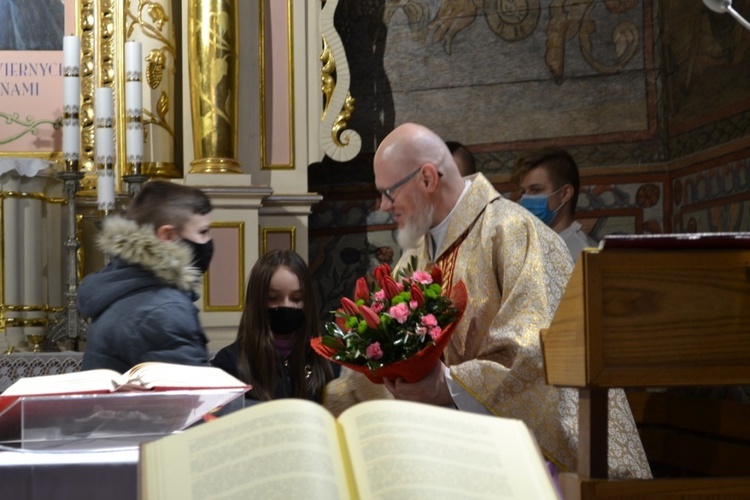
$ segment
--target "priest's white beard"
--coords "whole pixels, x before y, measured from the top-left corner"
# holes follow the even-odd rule
[[[428,233],[431,226],[435,208],[433,204],[428,204],[425,199],[424,202],[425,209],[417,211],[415,215],[406,220],[403,228],[398,230],[397,241],[400,247],[404,249],[412,249],[417,247],[421,239]]]

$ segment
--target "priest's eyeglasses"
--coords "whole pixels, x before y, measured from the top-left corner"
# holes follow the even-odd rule
[[[395,201],[393,193],[397,189],[409,181],[417,175],[421,171],[422,167],[421,166],[405,177],[388,188],[383,190],[379,189],[378,192],[392,203],[396,202]]]

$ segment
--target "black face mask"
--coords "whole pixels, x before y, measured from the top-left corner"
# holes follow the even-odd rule
[[[268,308],[268,313],[271,330],[274,334],[281,335],[286,335],[294,332],[300,328],[304,321],[304,312],[301,308],[281,307]]]
[[[198,269],[204,274],[208,268],[211,261],[214,249],[213,240],[210,240],[205,243],[197,243],[187,239],[182,240],[187,243],[192,250],[193,258],[192,266]]]

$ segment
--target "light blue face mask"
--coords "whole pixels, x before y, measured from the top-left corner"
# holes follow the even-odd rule
[[[529,195],[525,194],[521,196],[520,204],[547,225],[551,225],[562,205],[553,211],[549,209],[548,204],[549,197],[559,192],[562,188],[550,194],[539,194]]]

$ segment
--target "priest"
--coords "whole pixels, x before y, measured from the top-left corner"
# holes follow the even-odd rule
[[[386,380],[383,387],[369,383],[364,376],[345,370],[342,377],[330,383],[323,401],[335,414],[363,399],[390,397],[523,420],[534,433],[546,459],[560,471],[576,471],[578,398],[576,390],[546,385],[540,343],[540,330],[549,327],[572,270],[572,260],[562,238],[521,206],[502,197],[481,173],[462,177],[444,141],[425,126],[409,123],[399,126],[382,141],[374,157],[375,184],[381,195],[381,210],[389,212],[399,229],[397,239],[404,252],[394,272],[416,255],[421,268],[435,262],[441,266],[446,287],[463,280],[468,290],[468,304],[443,357],[423,380],[411,384],[402,379]],[[609,478],[650,478],[650,470],[624,391],[612,390],[609,395]]]

